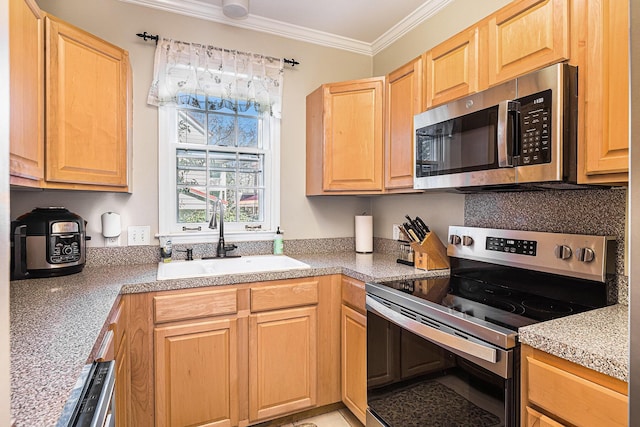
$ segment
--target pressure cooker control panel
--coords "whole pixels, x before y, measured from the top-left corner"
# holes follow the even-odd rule
[[[78,232],[79,228],[76,222],[67,221],[63,222],[56,222],[51,225],[51,234],[49,238],[49,245],[48,262],[52,264],[60,264],[80,261],[81,257],[81,241],[82,235]]]

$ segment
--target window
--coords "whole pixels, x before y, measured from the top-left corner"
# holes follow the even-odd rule
[[[276,224],[277,212],[276,195],[277,171],[274,160],[278,157],[276,130],[278,120],[261,113],[250,103],[239,101],[223,103],[219,98],[191,95],[181,95],[176,106],[160,106],[161,136],[161,148],[160,165],[161,171],[169,171],[171,183],[162,187],[160,205],[165,217],[161,222],[161,230],[169,233],[203,231],[209,231],[208,225],[219,200],[224,204],[225,233],[243,232],[249,230],[274,231]]]
[[[224,205],[225,237],[237,240],[269,239],[279,224],[279,148],[282,77],[282,60],[249,53],[244,53],[202,45],[161,39],[156,50],[154,76],[148,102],[159,107],[159,223],[160,235],[171,235],[175,244],[209,240],[206,234],[217,233],[209,229],[209,222],[220,205]],[[267,233],[251,231],[251,235],[240,235],[248,230],[259,230]]]

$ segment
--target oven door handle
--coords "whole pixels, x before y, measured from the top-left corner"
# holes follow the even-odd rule
[[[485,361],[493,363],[497,363],[497,353],[496,349],[477,343],[472,342],[467,339],[447,333],[411,319],[389,308],[367,296],[366,299],[366,305],[367,309],[392,322],[399,326],[419,335],[431,341],[476,357]]]

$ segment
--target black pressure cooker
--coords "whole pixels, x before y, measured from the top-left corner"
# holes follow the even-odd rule
[[[61,276],[81,272],[85,264],[86,221],[81,217],[62,207],[46,207],[34,209],[11,222],[11,280],[28,278]]]

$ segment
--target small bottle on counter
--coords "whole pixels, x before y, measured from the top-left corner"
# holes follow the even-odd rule
[[[283,254],[283,234],[278,225],[277,230],[274,239],[273,252],[275,255],[279,255]]]

